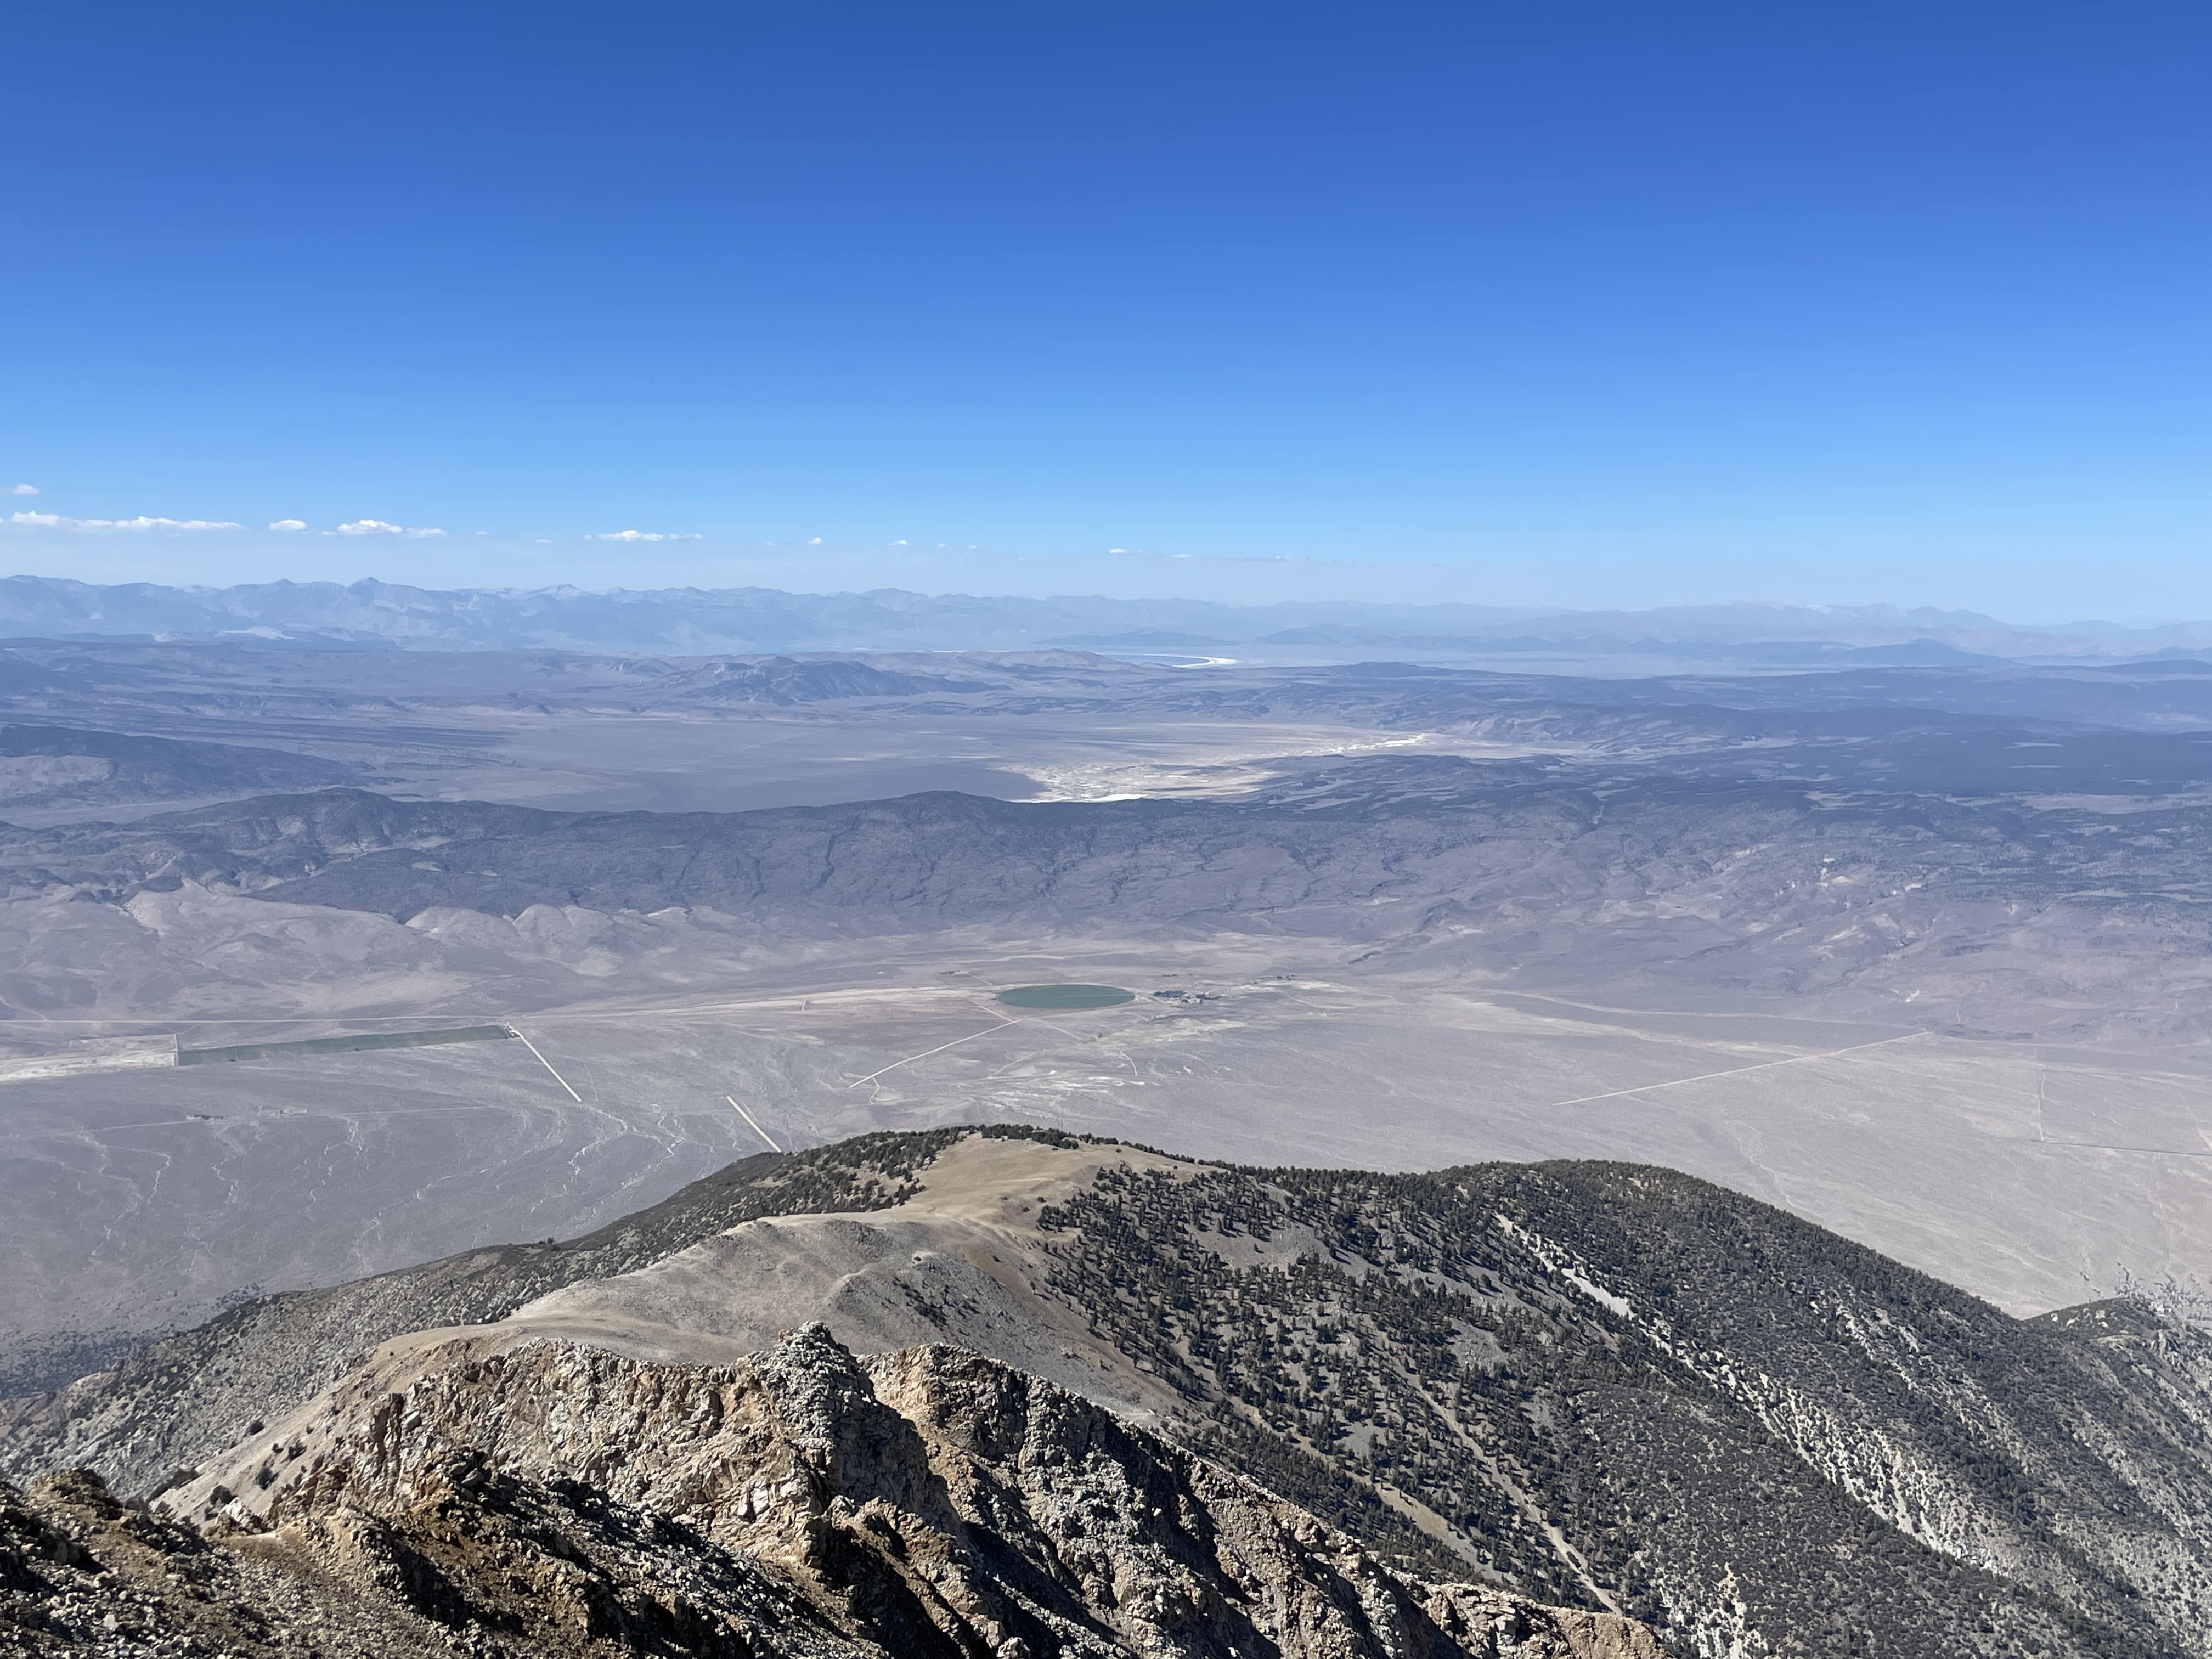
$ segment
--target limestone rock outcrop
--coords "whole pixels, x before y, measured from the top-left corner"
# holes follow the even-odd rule
[[[434,1647],[486,1655],[663,1654],[1014,1659],[1124,1655],[1200,1659],[1662,1659],[1650,1631],[1613,1614],[1547,1607],[1491,1587],[1429,1583],[1389,1569],[1349,1538],[1273,1493],[1043,1380],[961,1350],[932,1346],[858,1359],[817,1324],[735,1366],[658,1365],[552,1339],[428,1369],[401,1393],[324,1399],[143,1514],[118,1504],[84,1475],[54,1478],[6,1510],[0,1651],[415,1654]]]

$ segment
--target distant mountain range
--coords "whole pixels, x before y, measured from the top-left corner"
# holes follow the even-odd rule
[[[1426,605],[1299,603],[1243,606],[1188,600],[934,596],[896,590],[811,595],[760,588],[589,592],[577,588],[432,590],[385,583],[279,582],[212,588],[136,584],[96,586],[57,578],[21,575],[0,580],[0,634],[37,638],[261,639],[360,647],[640,651],[682,654],[859,649],[1016,649],[1048,646],[1115,653],[1236,651],[1281,657],[1375,653],[1437,657],[1678,654],[1776,665],[1843,660],[1938,665],[1986,657],[2014,659],[2154,654],[2212,644],[2212,623],[2135,629],[2097,622],[2027,629],[1971,611],[1872,606],[1815,608],[1753,603],[1632,611],[1544,611],[1463,604]]]

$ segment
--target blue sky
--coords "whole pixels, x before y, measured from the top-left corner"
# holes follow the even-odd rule
[[[850,586],[1638,604],[1732,598],[1971,605],[2014,617],[2212,615],[2212,14],[2200,6],[1506,6],[246,5],[38,7],[11,20],[0,178],[0,491],[7,567],[96,580],[359,576],[450,582]],[[149,517],[240,529],[106,528]]]

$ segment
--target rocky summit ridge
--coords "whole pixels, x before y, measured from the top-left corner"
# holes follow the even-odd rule
[[[631,1654],[927,1659],[1046,1659],[1064,1655],[1283,1656],[1297,1659],[1660,1659],[1651,1632],[1613,1614],[1545,1607],[1490,1588],[1431,1583],[1390,1570],[1350,1539],[1261,1487],[1044,1382],[957,1349],[915,1348],[860,1361],[817,1323],[734,1367],[653,1365],[544,1338],[446,1370],[272,1442],[242,1496],[204,1481],[190,1495],[218,1510],[204,1535],[169,1517],[124,1506],[81,1472],[0,1497],[0,1645],[27,1653],[400,1655],[442,1650],[484,1656]]]
[[[1668,1170],[1617,1164],[1485,1164],[1420,1175],[1230,1167],[1060,1133],[1001,1127],[881,1135],[732,1168],[585,1240],[483,1251],[347,1285],[263,1298],[53,1394],[0,1407],[0,1458],[38,1505],[92,1501],[48,1473],[87,1465],[172,1517],[123,1510],[116,1525],[218,1533],[223,1571],[334,1574],[386,1614],[520,1641],[571,1564],[583,1628],[635,1632],[744,1626],[756,1568],[772,1574],[778,1629],[896,1646],[926,1639],[872,1626],[809,1573],[857,1548],[921,1599],[914,1631],[1036,1659],[1094,1640],[1136,1652],[1639,1652],[1655,1638],[1675,1654],[2205,1659],[2212,1654],[2212,1339],[2124,1301],[2022,1321],[1771,1207]],[[1139,1618],[1127,1585],[1217,1565],[1199,1602],[1262,1571],[1278,1611],[1224,1638],[1226,1613]],[[1130,1505],[1151,1504],[1216,1554],[1192,1558]]]

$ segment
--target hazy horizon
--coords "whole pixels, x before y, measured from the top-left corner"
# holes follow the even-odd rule
[[[282,537],[289,547],[253,549],[244,531],[32,527],[0,526],[27,552],[0,568],[0,576],[115,586],[141,584],[213,591],[286,582],[352,586],[367,581],[432,591],[538,592],[567,587],[591,592],[763,590],[826,596],[896,591],[941,599],[1076,599],[1263,606],[1279,604],[1480,606],[1532,616],[1578,612],[1635,613],[1725,606],[1838,611],[1880,609],[1972,613],[2014,629],[2037,630],[2094,624],[2138,630],[2212,621],[2212,571],[2176,570],[2150,586],[2162,605],[2133,594],[2109,566],[2082,565],[2064,584],[1970,580],[1955,569],[1937,579],[1826,587],[1808,580],[1733,588],[1710,572],[1697,583],[1672,583],[1670,568],[1637,565],[1554,569],[1542,580],[1526,572],[1378,560],[1014,557],[981,550],[842,549],[806,544],[729,550],[558,544],[441,537],[416,541],[370,565],[304,544],[313,531]]]
[[[1681,647],[1804,643],[1863,649],[1923,641],[1972,656],[2060,659],[2149,654],[2212,644],[2212,621],[2069,617],[2026,621],[1968,608],[1887,605],[1810,605],[1744,599],[1639,607],[1498,605],[1479,601],[1286,597],[1266,601],[1160,594],[935,592],[896,586],[836,589],[745,586],[435,586],[364,578],[231,584],[86,583],[74,578],[18,574],[0,578],[0,634],[23,638],[135,635],[179,639],[244,635],[351,637],[468,648],[647,649],[702,655],[784,650],[1020,649],[1036,645],[1108,650],[1158,646],[1301,645],[1452,653],[1583,643],[1614,650],[1643,642]]]
[[[1928,605],[2037,618],[2212,617],[2209,243],[2196,204],[2212,140],[2196,74],[2208,26],[2201,9],[2132,4],[2002,21],[1875,5],[1837,15],[1598,8],[1569,16],[1419,7],[1355,20],[1329,9],[816,14],[651,13],[605,28],[586,13],[381,7],[370,13],[140,7],[25,17],[13,44],[26,70],[0,118],[16,167],[7,210],[25,253],[0,275],[10,397],[0,402],[0,564],[112,582],[381,577],[428,586],[726,586],[1650,606],[1723,601]]]

